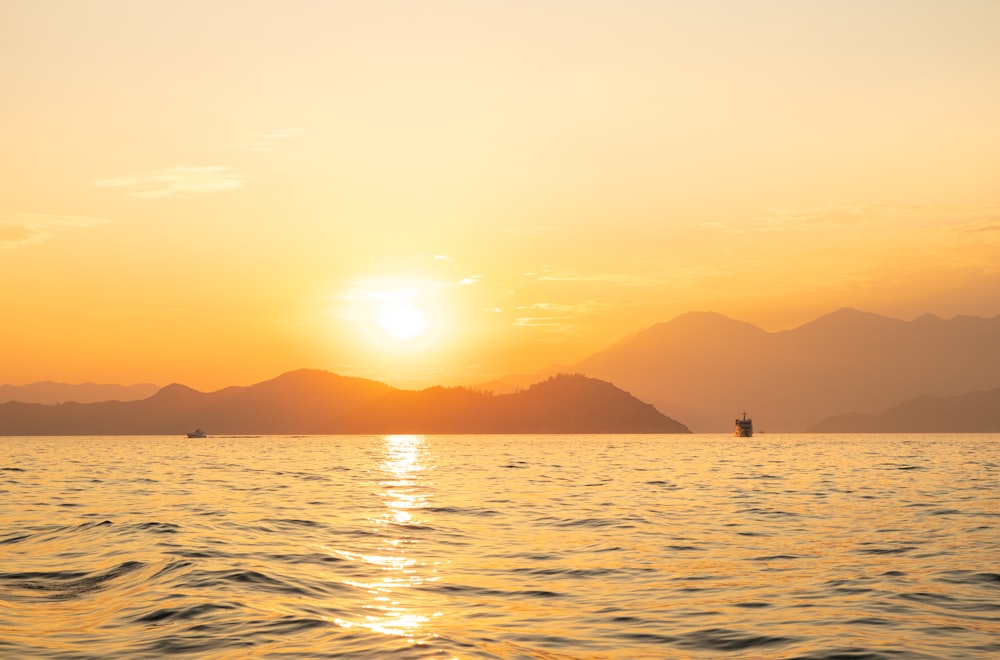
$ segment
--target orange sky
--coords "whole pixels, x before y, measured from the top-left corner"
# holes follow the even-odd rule
[[[0,5],[0,177],[0,382],[181,382],[203,389],[256,382],[298,367],[316,367],[408,387],[475,382],[577,361],[626,335],[689,310],[712,310],[774,330],[797,325],[845,305],[896,317],[1000,314],[1000,5],[994,1],[600,0],[369,2],[252,1],[7,0]]]

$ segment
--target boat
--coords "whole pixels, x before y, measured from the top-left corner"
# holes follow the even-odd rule
[[[208,438],[207,434],[201,429],[199,428],[186,434],[188,438]]]
[[[747,419],[745,411],[742,414],[742,419],[736,417],[735,421],[734,436],[737,437],[752,437],[753,433],[753,428],[752,419]]]

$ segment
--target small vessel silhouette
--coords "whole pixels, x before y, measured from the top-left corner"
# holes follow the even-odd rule
[[[204,430],[199,428],[186,434],[188,438],[207,438],[207,435]]]
[[[736,417],[735,421],[734,436],[737,437],[753,437],[753,428],[752,419],[748,419],[746,416],[746,412],[742,412],[742,419]]]

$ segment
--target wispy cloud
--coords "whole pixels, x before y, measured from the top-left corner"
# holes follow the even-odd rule
[[[42,242],[65,230],[76,228],[85,228],[105,224],[110,221],[103,218],[87,216],[32,214],[22,214],[5,221],[0,221],[0,247],[14,248]]]
[[[282,140],[300,136],[305,130],[301,128],[280,128],[262,134],[262,138],[270,140]]]
[[[304,133],[304,129],[300,128],[281,128],[265,132],[257,135],[255,140],[238,146],[238,148],[257,153],[270,153],[274,150],[274,146],[276,142],[298,137]]]
[[[552,233],[558,229],[555,225],[548,225],[547,224],[504,224],[497,228],[498,233],[510,236],[525,238],[531,238],[546,234]]]
[[[959,233],[976,234],[980,235],[985,234],[989,235],[1000,232],[1000,211],[993,212],[967,218],[960,224],[955,227]]]
[[[610,304],[606,301],[595,299],[591,299],[576,303],[566,303],[540,302],[517,307],[518,316],[514,321],[514,326],[539,328],[551,333],[562,334],[577,334],[580,330],[580,319],[587,317],[608,309]]]
[[[828,204],[822,206],[803,208],[769,208],[759,219],[758,230],[807,229],[811,229],[817,226],[848,226],[861,224],[874,218],[882,217],[895,210],[882,207],[859,204]]]
[[[697,223],[703,228],[728,234],[740,235],[773,232],[812,232],[818,229],[839,229],[855,227],[863,228],[928,214],[929,209],[924,207],[881,204],[843,203],[829,203],[821,205],[802,207],[768,207],[753,217],[741,220],[707,221]]]
[[[643,287],[655,284],[656,280],[633,273],[612,273],[602,272],[587,273],[577,270],[547,270],[541,273],[525,273],[526,276],[532,276],[539,282],[567,282],[600,283],[627,286],[636,286]]]
[[[801,208],[781,207],[769,208],[755,218],[755,222],[748,226],[740,227],[725,226],[729,229],[740,233],[784,230],[813,231],[817,229],[828,229],[859,228],[866,231],[873,227],[897,228],[902,227],[908,230],[916,226],[944,226],[964,223],[977,219],[996,218],[997,209],[967,208],[943,205],[867,204],[853,203],[843,203]]]
[[[198,166],[180,165],[139,175],[114,177],[94,180],[92,184],[99,187],[118,188],[123,189],[127,195],[138,198],[157,199],[183,194],[209,193],[237,189],[244,185],[243,177],[228,166]]]

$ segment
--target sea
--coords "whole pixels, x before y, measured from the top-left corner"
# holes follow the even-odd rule
[[[781,658],[842,660],[1000,658],[1000,434],[819,435],[762,433],[752,438],[694,435],[412,435],[220,437],[0,437],[0,658],[495,658],[502,659]]]

